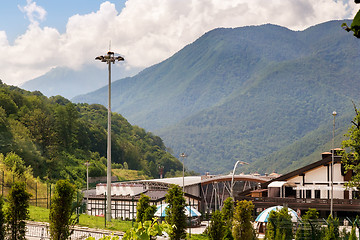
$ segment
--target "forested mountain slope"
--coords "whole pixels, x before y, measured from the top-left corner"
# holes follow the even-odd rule
[[[86,160],[90,161],[90,176],[105,176],[107,141],[107,110],[104,106],[97,104],[74,104],[60,96],[48,98],[44,96],[39,92],[29,92],[16,87],[0,83],[0,153],[6,154],[13,151],[24,160],[25,164],[32,167],[34,175],[44,179],[55,180],[62,178],[67,178],[79,183],[83,183],[85,178],[85,168],[84,164]],[[112,116],[112,162],[126,168],[140,170],[153,177],[157,177],[159,165],[165,166],[165,172],[173,170],[179,170],[183,167],[180,162],[165,150],[165,146],[161,138],[139,127],[130,125],[127,120],[115,112]]]
[[[143,71],[131,78],[122,79],[114,83],[113,91],[114,95],[113,102],[114,109],[127,117],[129,121],[158,133],[170,147],[174,149],[176,155],[185,151],[189,156],[184,161],[189,168],[200,172],[225,173],[231,170],[237,159],[251,163],[247,170],[264,172],[274,170],[281,171],[298,166],[297,162],[313,153],[309,149],[327,151],[328,143],[331,139],[332,111],[338,111],[338,125],[343,129],[350,125],[353,109],[351,101],[360,102],[360,42],[341,28],[342,21],[330,21],[302,31],[293,31],[279,26],[267,25],[227,29],[216,29],[209,32],[168,59]],[[92,93],[74,98],[76,102],[106,102],[106,87]],[[284,152],[295,151],[288,159]],[[304,148],[299,148],[297,143],[305,142]],[[313,138],[312,132],[317,135]]]

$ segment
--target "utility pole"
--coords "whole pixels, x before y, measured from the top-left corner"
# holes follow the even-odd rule
[[[185,190],[184,178],[184,158],[188,156],[184,153],[182,153],[181,152],[180,157],[182,157],[183,161],[182,160],[183,168],[183,195],[185,192],[184,188]]]
[[[332,156],[331,173],[331,199],[330,214],[333,218],[333,198],[334,192],[333,188],[334,170],[334,152],[335,151],[334,148],[335,128],[335,118],[337,114],[336,111],[333,111],[332,116],[333,114],[333,130],[332,147]]]

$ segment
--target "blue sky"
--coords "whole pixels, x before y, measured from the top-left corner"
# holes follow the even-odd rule
[[[42,75],[56,67],[66,67],[79,70],[85,65],[94,64],[94,57],[105,53],[108,49],[110,40],[113,50],[125,56],[124,66],[128,69],[136,69],[148,67],[166,59],[208,31],[220,27],[237,27],[270,23],[284,26],[293,30],[302,30],[310,26],[323,22],[336,19],[352,18],[360,7],[351,0],[169,0],[57,0],[0,0],[0,51],[2,55],[0,59],[0,79],[7,84],[18,85],[26,81]]]
[[[100,4],[104,2],[103,0],[40,0],[34,1],[38,5],[45,9],[47,13],[44,21],[39,24],[43,27],[46,26],[57,28],[61,33],[64,33],[66,29],[66,25],[69,18],[74,15],[79,14],[81,15],[96,11],[99,9]],[[0,3],[0,30],[5,30],[7,33],[9,41],[13,41],[16,37],[25,32],[29,24],[29,21],[24,14],[19,8],[26,6],[28,1],[24,0],[2,0]],[[119,13],[124,6],[125,0],[121,0],[117,1],[109,1],[114,3]]]

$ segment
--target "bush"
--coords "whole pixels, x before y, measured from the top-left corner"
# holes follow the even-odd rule
[[[254,208],[253,202],[244,200],[245,201],[238,201],[236,206],[235,209],[233,220],[233,225],[232,234],[235,240],[236,239],[245,239],[249,240],[256,239],[256,234],[251,222],[252,218],[252,212]]]
[[[77,219],[74,215],[76,209],[73,205],[75,192],[76,191],[75,186],[71,184],[68,180],[60,180],[56,183],[54,196],[52,198],[52,203],[50,209],[50,214],[49,218],[50,222],[50,234],[52,239],[60,240],[64,239],[68,239],[68,238],[72,233],[71,227],[76,223]]]
[[[156,211],[156,206],[154,205],[150,205],[150,197],[146,195],[142,194],[137,205],[137,211],[136,222],[144,222],[150,220],[152,220]]]
[[[186,237],[186,231],[185,233],[186,223],[185,206],[186,206],[184,197],[183,196],[183,192],[180,186],[176,185],[173,184],[169,189],[166,195],[165,194],[166,200],[165,200],[169,205],[166,209],[166,216],[165,218],[166,222],[172,226],[175,226],[175,229],[171,232],[170,236],[171,240],[179,240]]]
[[[288,212],[288,208],[284,207],[277,211],[271,211],[269,215],[268,221],[268,225],[265,237],[266,240],[280,239],[285,240],[290,240],[293,238],[291,217]]]
[[[5,220],[3,210],[3,204],[4,202],[2,196],[0,196],[0,240],[4,240],[5,236]]]
[[[223,239],[225,227],[222,217],[222,216],[219,210],[217,210],[212,214],[212,218],[208,229],[208,235],[211,240],[216,240]]]
[[[11,189],[9,194],[8,199],[9,204],[5,212],[5,217],[7,225],[6,230],[10,233],[9,240],[25,240],[26,227],[26,223],[25,221],[29,219],[29,202],[31,195],[26,191],[26,187],[25,183],[15,182]]]

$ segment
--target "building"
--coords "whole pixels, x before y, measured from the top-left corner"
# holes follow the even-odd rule
[[[150,204],[155,205],[160,205],[165,203],[165,196],[171,184],[175,184],[182,185],[182,178],[170,178],[166,179],[145,180],[126,182],[113,183],[111,188],[112,196],[111,200],[112,218],[131,219],[136,219],[136,207],[142,193],[150,197]],[[91,194],[86,196],[88,200],[87,208],[87,212],[89,215],[104,216],[106,205],[106,194],[107,188],[105,183],[96,184],[96,190],[95,194]],[[185,184],[186,190],[184,196],[187,204],[199,211],[201,198],[199,196],[198,187],[193,187],[197,185],[201,177],[187,177],[185,180]]]
[[[259,211],[264,208],[277,205],[285,205],[300,212],[304,212],[310,208],[316,208],[324,218],[330,214],[331,194],[332,190],[331,183],[331,173],[332,153],[334,150],[334,164],[333,169],[334,173],[333,184],[333,210],[335,216],[348,216],[360,214],[360,202],[357,198],[359,194],[357,190],[353,188],[347,188],[346,184],[351,178],[351,172],[346,172],[341,161],[342,157],[340,154],[341,149],[336,149],[322,153],[322,159],[313,163],[283,175],[263,184],[261,191],[243,192],[238,195],[236,199],[243,199],[252,200],[255,206]]]
[[[132,181],[112,184],[112,218],[132,219],[136,218],[136,205],[142,193],[150,197],[151,204],[159,205],[165,203],[165,194],[172,183],[184,187],[186,202],[199,211],[203,213],[221,209],[226,198],[231,197],[231,190],[236,200],[250,200],[254,203],[256,211],[260,212],[265,208],[277,205],[286,205],[300,213],[304,212],[310,208],[316,208],[320,213],[322,217],[327,217],[330,212],[331,193],[333,189],[333,210],[335,216],[350,216],[360,214],[360,203],[358,190],[351,188],[346,188],[346,184],[351,178],[351,172],[346,172],[341,162],[340,149],[335,149],[330,152],[324,152],[320,160],[283,175],[273,174],[262,176],[258,174],[220,175],[191,176],[185,177]],[[97,184],[96,193],[90,194],[87,211],[92,215],[104,215],[106,184]],[[334,169],[333,188],[331,188],[331,174],[332,152],[334,150]]]

